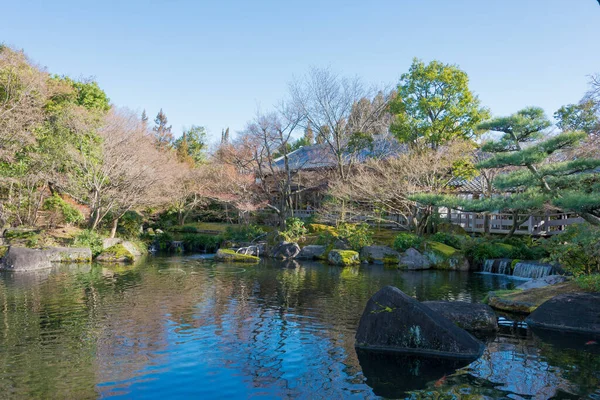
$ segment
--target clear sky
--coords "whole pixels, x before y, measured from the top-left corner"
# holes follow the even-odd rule
[[[24,50],[31,58],[51,72],[76,77],[94,77],[116,105],[140,111],[145,108],[152,119],[162,107],[177,135],[185,125],[205,125],[214,141],[219,137],[222,128],[230,126],[232,131],[241,130],[259,106],[264,111],[286,95],[288,82],[313,66],[328,66],[341,74],[362,76],[367,83],[395,85],[414,57],[457,64],[469,74],[472,88],[494,115],[508,114],[528,105],[542,106],[550,116],[561,105],[578,101],[587,89],[587,75],[600,71],[600,6],[596,0],[461,0],[295,1],[112,0],[19,0],[2,2],[0,9],[0,41]]]

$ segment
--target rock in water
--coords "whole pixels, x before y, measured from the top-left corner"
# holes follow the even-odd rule
[[[497,317],[492,308],[486,304],[476,303],[471,303],[458,301],[454,302],[440,301],[427,301],[422,303],[450,320],[459,327],[468,331],[477,332],[493,332],[498,330]]]
[[[424,256],[417,250],[413,248],[409,248],[402,256],[399,261],[399,267],[403,269],[415,270],[419,270],[428,269],[432,266],[428,258]]]
[[[548,276],[531,280],[516,287],[516,289],[527,290],[525,289],[539,288],[564,282],[568,279],[564,276],[558,275],[550,275]]]
[[[0,265],[0,269],[3,269],[15,271],[31,271],[46,268],[50,268],[52,265],[44,250],[24,248],[11,246],[2,260],[3,261]]]
[[[346,250],[334,249],[329,252],[328,257],[328,262],[333,265],[346,266],[352,265],[360,263],[359,253],[355,251],[350,250]]]
[[[282,260],[286,260],[296,258],[301,251],[299,245],[296,243],[283,241],[273,247],[270,251],[270,257]]]
[[[600,293],[567,293],[555,297],[543,303],[534,311],[529,316],[525,321],[529,326],[562,331],[578,332],[596,334],[600,334]]]
[[[325,257],[327,249],[326,246],[318,245],[308,245],[301,249],[301,250],[297,257],[299,259],[308,259],[306,260],[320,259]]]
[[[90,248],[73,248],[59,247],[55,247],[44,250],[48,258],[51,262],[72,263],[86,263],[92,261],[92,253]]]
[[[375,245],[371,246],[366,246],[361,249],[360,254],[360,258],[363,262],[379,264],[398,264],[400,258],[400,254],[395,250],[387,246]]]
[[[370,298],[362,315],[356,335],[356,346],[360,348],[369,349],[404,352],[416,354],[427,354],[459,358],[477,358],[482,354],[484,346],[481,342],[443,316],[392,286],[386,286]]]

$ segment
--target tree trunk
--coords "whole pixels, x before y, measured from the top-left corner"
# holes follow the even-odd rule
[[[110,234],[110,238],[114,238],[115,237],[118,225],[118,218],[116,218],[112,220],[112,224]]]

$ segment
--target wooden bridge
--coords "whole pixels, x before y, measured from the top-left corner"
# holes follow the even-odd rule
[[[582,218],[575,214],[571,213],[549,213],[541,215],[531,215],[521,214],[517,216],[517,221],[526,221],[518,226],[515,233],[517,235],[550,236],[564,231],[566,227],[572,224],[584,222]],[[447,211],[440,212],[440,217],[454,224],[462,227],[466,232],[473,233],[484,233],[485,218],[485,214],[452,210],[449,217]],[[489,233],[498,234],[504,234],[509,233],[513,225],[513,214],[491,213],[486,215],[488,219]],[[317,210],[294,210],[294,216],[303,219],[307,219],[317,214]],[[390,214],[382,216],[382,218],[389,221],[396,221],[400,223],[406,222],[405,217],[398,214]],[[363,217],[353,217],[351,221],[364,222],[374,225],[379,224],[370,217],[365,216]],[[381,226],[398,226],[390,223],[382,223]]]

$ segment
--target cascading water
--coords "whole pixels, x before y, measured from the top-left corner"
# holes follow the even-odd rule
[[[513,272],[513,276],[525,278],[530,278],[534,279],[544,277],[552,274],[554,267],[550,265],[545,264],[541,264],[533,262],[520,262],[516,264]]]
[[[488,273],[502,274],[509,275],[511,274],[511,265],[512,259],[489,259],[485,260],[482,271]]]
[[[512,260],[506,259],[500,259],[502,260],[498,260],[498,264],[497,273],[501,274],[510,275],[511,273],[511,266]]]
[[[494,271],[493,272],[494,261],[496,260],[490,259],[484,261],[483,271],[489,273],[493,273]]]

